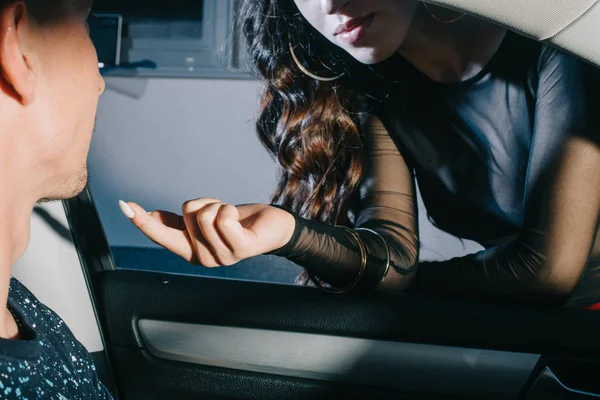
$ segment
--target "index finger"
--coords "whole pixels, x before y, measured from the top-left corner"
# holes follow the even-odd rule
[[[123,202],[119,202],[122,211],[132,222],[135,226],[151,240],[168,250],[180,256],[192,264],[196,259],[191,242],[190,237],[187,231],[174,228],[167,226],[158,219],[148,214],[143,208],[136,204],[131,202],[127,203]]]

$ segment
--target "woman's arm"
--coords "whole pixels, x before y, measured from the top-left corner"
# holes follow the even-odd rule
[[[575,290],[585,270],[597,231],[600,206],[600,155],[599,140],[600,128],[592,108],[600,86],[597,72],[584,66],[578,61],[555,50],[547,49],[540,60],[533,146],[527,175],[525,224],[520,236],[511,243],[476,254],[441,262],[421,263],[414,287],[415,291],[436,294],[496,296],[556,304],[563,304]]]
[[[543,206],[538,209],[539,222],[526,227],[518,239],[506,245],[493,248],[479,253],[442,262],[421,263],[414,283],[416,292],[442,295],[504,297],[543,303],[562,304],[567,300],[575,289],[586,266],[597,230],[600,206],[600,149],[597,144],[582,138],[574,138],[565,144],[554,175],[555,182],[544,194]]]
[[[413,177],[396,146],[379,120],[373,117],[367,122],[364,140],[366,171],[360,186],[360,201],[353,209],[357,215],[355,231],[301,218],[276,207],[263,204],[229,205],[217,199],[199,198],[183,203],[181,215],[160,210],[149,213],[135,203],[120,203],[123,213],[150,239],[193,264],[209,267],[232,265],[242,260],[261,254],[274,254],[286,257],[304,267],[314,276],[337,288],[345,288],[361,277],[358,288],[387,287],[401,290],[409,285],[418,257],[418,236]],[[391,267],[383,285],[381,281],[387,264],[388,254]],[[359,274],[364,264],[364,273]]]
[[[364,177],[360,187],[360,204],[355,208],[357,216],[355,227],[371,229],[383,237],[390,248],[392,266],[382,287],[391,287],[397,290],[407,287],[413,275],[412,271],[418,260],[418,230],[414,182],[412,174],[395,144],[379,119],[372,116],[368,122],[364,142],[366,161],[366,168]],[[359,272],[361,261],[360,250],[351,236],[345,229],[296,217],[296,229],[292,239],[286,246],[272,253],[287,258],[301,266],[320,279],[336,287],[343,287],[352,282]],[[368,254],[367,270],[381,272],[387,258],[387,252],[380,239],[372,233],[358,229],[356,231],[364,243]]]

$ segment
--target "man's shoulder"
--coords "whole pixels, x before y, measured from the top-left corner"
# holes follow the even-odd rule
[[[55,398],[52,394],[65,393],[77,398],[84,395],[94,399],[108,399],[113,398],[98,379],[93,361],[87,350],[76,338],[60,317],[48,307],[41,303],[29,289],[15,278],[11,278],[8,303],[9,308],[15,317],[23,336],[22,340],[0,342],[0,366],[10,373],[5,374],[12,388],[12,394],[20,398],[16,391],[18,386],[24,397],[32,398]],[[2,389],[0,385],[0,398],[2,398]],[[0,379],[0,384],[7,384]],[[21,378],[26,380],[21,383]]]

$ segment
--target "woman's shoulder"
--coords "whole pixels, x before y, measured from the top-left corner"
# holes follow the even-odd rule
[[[558,48],[548,44],[542,44],[538,62],[538,67],[541,71],[546,68],[552,68],[558,66],[572,68],[578,67],[582,61],[573,55],[569,54]]]
[[[539,79],[539,84],[553,87],[557,86],[564,87],[571,92],[577,92],[576,88],[585,93],[596,95],[600,90],[600,69],[580,58],[551,45],[542,44],[537,65],[537,72]],[[560,85],[556,85],[559,81]]]
[[[579,72],[582,68],[587,69],[595,70],[597,69],[578,57],[573,55],[554,45],[538,41],[534,39],[528,38],[515,33],[512,33],[514,43],[521,48],[521,53],[529,53],[535,62],[534,65],[538,73],[558,71],[570,73],[574,73]]]
[[[596,68],[577,57],[570,54],[555,46],[522,36],[512,31],[508,36],[497,58],[497,63],[493,66],[492,71],[497,76],[506,76],[508,80],[514,82],[516,77],[518,82],[527,82],[530,88],[534,88],[534,94],[542,87],[549,89],[571,86],[576,87],[580,86],[585,87],[593,81],[600,81],[600,71]],[[576,84],[583,79],[587,85]]]

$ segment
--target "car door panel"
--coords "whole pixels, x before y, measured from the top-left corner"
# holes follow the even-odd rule
[[[117,381],[128,382],[130,372],[141,369],[147,371],[160,364],[169,369],[182,368],[210,376],[228,371],[230,375],[245,382],[244,376],[259,376],[263,379],[274,379],[284,386],[299,382],[311,382],[311,396],[317,395],[329,384],[360,385],[364,396],[371,396],[374,387],[383,392],[381,397],[420,398],[436,395],[464,398],[515,398],[525,384],[538,359],[537,354],[510,352],[403,342],[403,337],[411,332],[410,324],[415,323],[415,312],[403,316],[402,307],[388,300],[389,307],[380,307],[382,299],[377,296],[370,298],[353,297],[335,298],[312,289],[287,286],[168,275],[136,271],[112,271],[103,273],[98,300],[107,330],[108,346],[114,357],[132,356],[144,367],[120,365],[114,369]],[[148,379],[132,392],[137,392],[145,386],[158,385],[154,393],[160,392],[161,380]],[[168,382],[177,380],[175,371],[161,375]],[[408,301],[407,297],[397,296],[397,304]],[[273,392],[276,399],[285,394]],[[357,389],[352,389],[353,396],[361,392]],[[293,394],[293,399],[301,395],[301,391]]]
[[[586,332],[566,332],[557,326],[599,323],[590,312],[564,313],[503,307],[483,303],[474,304],[405,296],[331,296],[309,288],[161,274],[147,272],[118,270],[102,272],[97,289],[98,304],[106,331],[109,353],[122,360],[115,369],[116,379],[126,386],[125,392],[137,393],[145,386],[162,385],[161,380],[174,381],[181,367],[193,377],[195,371],[206,378],[202,384],[212,386],[212,376],[228,375],[233,379],[251,385],[253,379],[279,382],[272,393],[277,398],[286,398],[287,389],[302,382],[314,396],[331,385],[339,388],[360,383],[365,397],[377,386],[385,399],[392,395],[418,399],[424,396],[443,396],[470,398],[515,398],[523,389],[535,366],[539,354],[551,352],[556,355],[577,354],[593,358],[599,351],[594,328]],[[336,377],[334,368],[325,368],[319,360],[318,341],[314,341],[315,348],[303,349],[311,343],[311,338],[318,338],[322,347],[339,345],[337,352],[329,349],[325,353],[342,357]],[[140,368],[144,371],[163,365],[169,372],[160,373],[161,379],[147,378],[133,391],[128,376]],[[139,327],[149,323],[163,324],[157,343]],[[289,358],[288,371],[260,368],[269,367],[261,357],[269,352],[281,368]],[[351,353],[352,340],[371,348],[371,352]],[[369,372],[386,366],[389,374],[369,378]],[[282,348],[283,338],[298,337],[297,342],[289,341],[289,348]],[[255,398],[247,387],[235,396]],[[292,398],[302,397],[303,390],[290,389]],[[130,366],[127,360],[134,358],[144,366]],[[173,329],[169,338],[169,326],[184,326],[183,332]],[[322,369],[307,371],[306,366],[312,364]],[[175,346],[175,356],[167,354],[170,346]],[[362,392],[354,387],[351,394],[358,396]],[[301,359],[294,361],[290,354],[299,354]],[[578,349],[571,337],[577,337]]]

